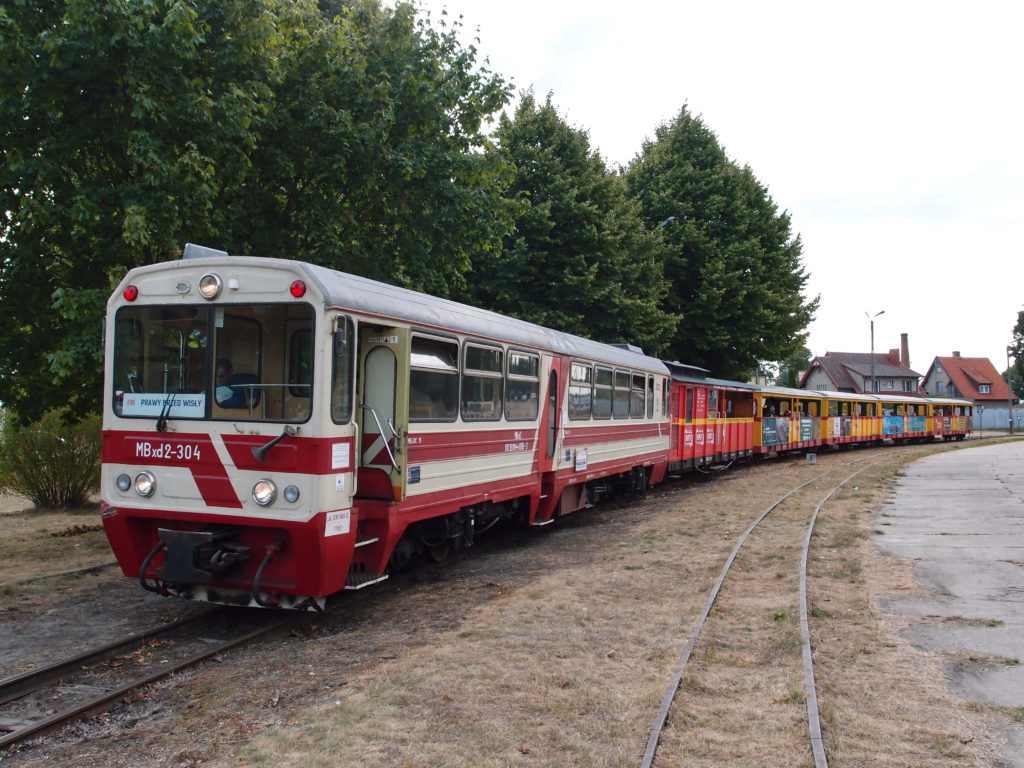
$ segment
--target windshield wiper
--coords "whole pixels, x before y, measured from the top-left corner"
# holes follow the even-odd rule
[[[165,400],[156,424],[156,430],[159,432],[163,432],[167,430],[167,423],[174,400],[177,394],[176,391],[169,394],[168,398]]]

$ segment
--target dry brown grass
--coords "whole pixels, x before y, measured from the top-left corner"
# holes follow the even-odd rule
[[[593,509],[516,545],[443,566],[412,582],[395,583],[339,601],[321,631],[241,653],[167,685],[129,729],[111,729],[85,743],[17,757],[19,766],[77,766],[86,761],[113,766],[348,766],[638,766],[651,724],[698,613],[737,537],[763,508],[791,487],[825,470],[831,474],[808,490],[814,498],[852,472],[848,462],[869,453],[822,454],[816,467],[796,460],[743,469],[707,483],[674,484],[638,504]],[[996,766],[984,711],[954,700],[943,687],[941,659],[912,649],[899,635],[902,621],[876,609],[881,595],[917,589],[908,565],[876,554],[873,511],[881,507],[887,485],[912,452],[891,450],[825,507],[812,547],[810,593],[819,702],[830,766]],[[810,764],[799,646],[796,564],[808,507],[795,498],[776,511],[743,550],[691,661],[654,766],[801,766]]]
[[[5,496],[0,514],[0,606],[14,585],[25,580],[113,561],[113,555],[101,526],[98,505],[78,509],[56,510],[33,510],[29,501]]]
[[[828,469],[830,477],[812,487],[829,488],[850,473],[849,454],[823,456],[816,467],[794,462],[751,468],[710,485],[673,490],[641,507],[590,512],[599,519],[554,533],[535,555],[550,572],[471,611],[459,624],[431,643],[348,676],[331,662],[330,641],[325,642],[323,674],[339,681],[325,702],[253,742],[244,759],[253,765],[300,766],[375,764],[393,766],[637,766],[654,716],[705,597],[738,535],[767,504],[798,483]],[[827,506],[812,548],[811,619],[826,745],[832,766],[993,765],[983,724],[944,690],[938,661],[914,650],[898,637],[899,624],[875,609],[876,596],[913,585],[907,566],[878,556],[871,542],[871,513],[907,452],[888,452],[882,466],[868,471]],[[810,505],[792,499],[768,518],[764,532],[749,539],[704,632],[671,713],[655,765],[734,766],[810,766],[799,643],[796,564]]]

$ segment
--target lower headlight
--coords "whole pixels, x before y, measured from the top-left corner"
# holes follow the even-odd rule
[[[277,492],[275,484],[270,479],[263,479],[256,482],[253,487],[252,494],[254,501],[261,506],[268,506],[275,500]]]
[[[284,489],[283,494],[284,497],[287,502],[292,503],[296,502],[300,496],[300,492],[298,487],[294,485],[289,485]]]
[[[132,483],[131,477],[126,474],[121,474],[116,479],[116,485],[119,490],[126,493],[131,487]]]
[[[137,493],[144,497],[152,496],[155,490],[156,480],[153,474],[147,471],[144,471],[135,476],[134,486]]]

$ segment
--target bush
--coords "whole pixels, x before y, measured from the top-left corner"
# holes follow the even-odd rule
[[[8,413],[0,432],[0,489],[27,498],[39,508],[59,508],[85,505],[91,492],[99,489],[101,455],[101,419],[99,415],[89,416],[79,422],[69,424],[67,407],[46,412],[37,423],[18,426]]]

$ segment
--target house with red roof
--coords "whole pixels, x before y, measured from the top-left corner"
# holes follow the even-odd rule
[[[954,351],[952,357],[936,357],[924,378],[923,387],[926,393],[931,395],[971,399],[975,404],[996,407],[1007,407],[1010,396],[1008,385],[989,359],[962,357],[959,351]]]
[[[829,352],[812,360],[808,369],[803,374],[798,385],[801,389],[858,393],[876,392],[881,393],[913,395],[921,394],[919,383],[922,375],[909,368],[909,352],[907,334],[902,334],[902,349],[890,349],[888,353],[863,353]],[[872,375],[875,379],[872,388]]]

